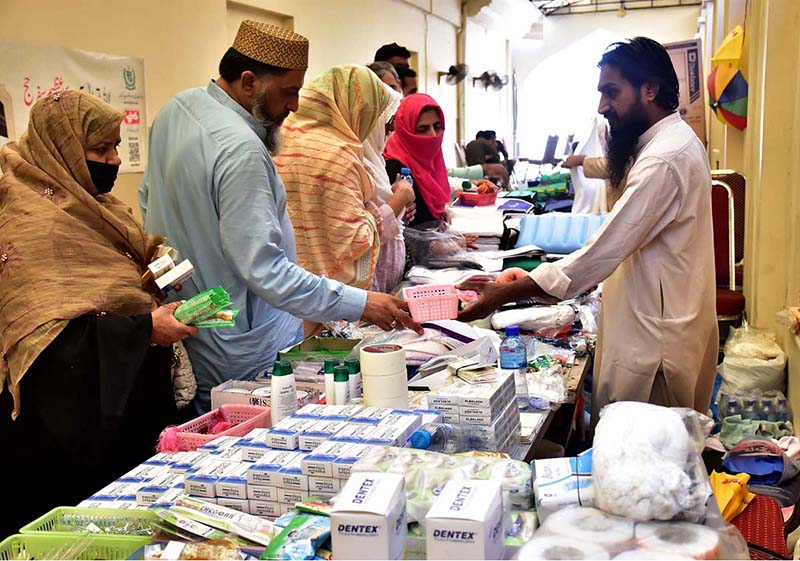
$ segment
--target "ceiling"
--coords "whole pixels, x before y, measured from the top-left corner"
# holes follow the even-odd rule
[[[650,9],[701,5],[704,0],[530,0],[545,16],[558,15],[570,15],[601,12],[617,12],[620,16],[624,16],[626,11],[638,9]]]

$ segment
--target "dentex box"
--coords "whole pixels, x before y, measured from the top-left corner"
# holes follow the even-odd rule
[[[338,559],[401,559],[404,553],[407,530],[405,507],[404,477],[400,474],[367,472],[369,473],[354,473],[346,483],[331,511],[331,528],[333,548]]]
[[[503,559],[504,547],[502,525],[502,499],[500,482],[492,480],[451,480],[445,486],[426,516],[426,541],[427,559]]]

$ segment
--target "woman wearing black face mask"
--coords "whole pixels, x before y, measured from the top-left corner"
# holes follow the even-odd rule
[[[141,280],[153,244],[127,207],[110,194],[121,161],[116,152],[123,113],[89,94],[67,91],[41,99],[32,107],[29,126],[18,142],[9,143],[0,150],[0,334],[0,442],[3,446],[0,481],[10,482],[4,499],[15,506],[0,523],[0,538],[57,505],[75,505],[152,454],[161,428],[173,421],[175,405],[171,383],[171,343],[197,332],[174,319],[174,304],[159,307],[157,297],[142,288]],[[56,470],[60,483],[32,495],[33,486],[46,480],[48,470]]]

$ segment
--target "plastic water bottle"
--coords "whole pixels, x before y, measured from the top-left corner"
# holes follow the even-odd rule
[[[775,412],[775,420],[781,422],[787,422],[791,421],[791,415],[786,397],[776,397]]]
[[[413,187],[413,177],[411,176],[411,172],[410,168],[404,167],[402,167],[400,173],[400,177],[397,179],[401,180],[405,179],[409,184],[409,185]]]
[[[750,397],[746,397],[743,403],[742,417],[743,419],[756,420],[758,419],[757,402],[756,398]]]
[[[426,450],[448,454],[452,454],[465,450],[465,441],[460,427],[455,425],[442,423],[428,423],[412,433],[409,442],[413,448]]]
[[[505,329],[505,337],[501,343],[499,350],[499,356],[500,368],[504,373],[509,372],[513,373],[515,382],[516,392],[516,397],[519,409],[528,409],[529,399],[527,380],[527,354],[525,341],[519,336],[519,326],[510,326]]]
[[[759,402],[759,412],[758,419],[765,421],[776,421],[775,402],[774,398],[770,397],[766,397],[762,396]]]

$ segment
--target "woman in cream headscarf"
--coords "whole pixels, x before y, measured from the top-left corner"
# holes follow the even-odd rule
[[[31,108],[29,127],[19,140],[5,145],[0,152],[0,323],[0,441],[3,445],[2,480],[10,483],[5,501],[13,506],[3,519],[4,535],[56,505],[73,505],[151,455],[161,428],[174,419],[175,407],[171,383],[172,343],[197,332],[174,319],[175,304],[162,307],[141,282],[153,245],[127,207],[109,193],[121,162],[117,154],[123,113],[89,94],[68,91],[45,97]],[[53,475],[55,468],[59,482],[37,491],[35,487]]]
[[[283,127],[284,140],[283,149],[275,161],[287,191],[288,208],[296,234],[299,265],[308,270],[360,288],[373,287],[379,256],[384,245],[391,247],[401,231],[399,219],[413,200],[413,190],[405,181],[391,188],[387,181],[376,183],[373,149],[369,148],[371,135],[385,128],[392,106],[396,105],[396,94],[366,67],[358,66],[333,67],[301,91],[298,111],[288,117]],[[397,276],[382,273],[377,276],[383,290],[393,288],[387,284]]]

